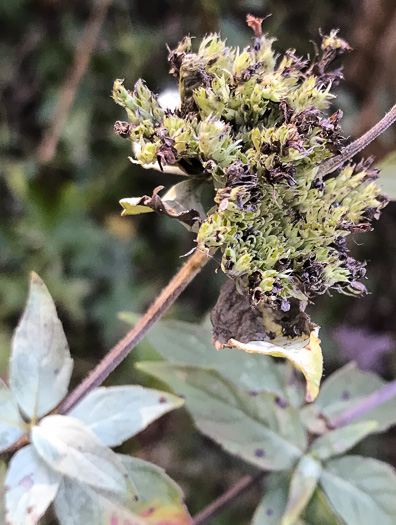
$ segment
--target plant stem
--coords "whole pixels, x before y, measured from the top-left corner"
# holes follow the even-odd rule
[[[57,145],[61,135],[63,127],[71,108],[80,83],[88,66],[89,62],[112,0],[97,0],[94,4],[80,41],[77,46],[74,58],[73,63],[68,72],[60,89],[60,95],[54,110],[50,125],[43,138],[37,150],[37,158],[39,162],[44,163],[50,162],[55,154]]]
[[[319,169],[317,173],[317,177],[320,178],[334,171],[338,168],[342,166],[345,162],[349,160],[374,140],[396,121],[396,105],[394,105],[388,113],[375,125],[368,131],[366,133],[343,149],[339,155],[327,159],[319,165]]]
[[[209,260],[208,256],[197,249],[195,252],[166,286],[135,327],[121,340],[114,346],[97,366],[93,370],[87,378],[73,391],[69,394],[61,406],[59,413],[64,414],[68,412],[84,397],[93,389],[99,386],[141,340],[154,323],[161,318],[166,311],[174,302],[186,287],[202,269]]]
[[[359,402],[343,412],[339,415],[330,420],[329,424],[330,428],[337,428],[345,426],[366,413],[396,396],[396,379],[371,394],[365,397]]]
[[[235,502],[236,497],[238,497],[249,488],[251,487],[263,477],[265,473],[264,471],[259,471],[258,473],[252,476],[245,476],[238,481],[235,485],[195,516],[193,522],[194,525],[203,525],[207,523],[226,508],[231,503]]]

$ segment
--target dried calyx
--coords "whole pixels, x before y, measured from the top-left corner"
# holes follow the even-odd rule
[[[324,112],[334,97],[330,90],[342,79],[341,68],[331,69],[332,62],[351,48],[334,31],[323,37],[321,49],[311,61],[296,56],[293,49],[278,60],[272,48],[273,40],[261,34],[261,19],[247,18],[255,33],[254,44],[243,49],[227,47],[218,35],[209,35],[202,41],[197,52],[192,52],[192,41],[188,36],[168,55],[172,74],[178,79],[181,99],[180,107],[175,112],[162,108],[154,95],[140,79],[132,92],[125,89],[121,80],[114,83],[113,99],[127,110],[129,122],[116,122],[115,132],[137,144],[134,161],[140,164],[178,167],[189,179],[212,181],[215,191],[214,205],[205,216],[196,217],[197,249],[208,252],[221,250],[221,268],[259,311],[271,310],[284,313],[303,310],[306,301],[331,289],[346,293],[361,294],[366,288],[358,281],[365,275],[365,264],[357,261],[348,254],[345,239],[349,234],[368,231],[387,201],[374,182],[379,173],[371,167],[371,160],[354,164],[348,162],[334,172],[318,177],[320,164],[341,152],[345,142],[339,124],[343,112],[339,110],[329,116]],[[289,335],[284,325],[282,335]]]

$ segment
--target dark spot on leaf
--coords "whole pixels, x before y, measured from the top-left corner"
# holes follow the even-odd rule
[[[136,502],[139,501],[139,497],[136,495],[135,494],[134,499]]]
[[[166,397],[163,396],[159,398],[159,403],[162,404],[167,402],[167,401]]]
[[[256,391],[251,390],[253,391],[249,391],[249,395],[252,396],[257,396],[258,394],[258,392]]]
[[[272,509],[268,509],[266,513],[268,517],[269,516],[272,516],[273,512],[273,510]]]
[[[342,400],[346,401],[350,399],[350,392],[348,390],[344,390],[341,397],[342,397]]]
[[[275,403],[278,407],[283,408],[281,409],[287,408],[288,404],[284,399],[278,396],[275,399]]]
[[[186,399],[185,395],[181,394],[177,394],[179,398],[184,399]]]
[[[259,448],[255,450],[255,456],[258,457],[264,457],[265,453],[264,455],[264,450],[260,448]]]

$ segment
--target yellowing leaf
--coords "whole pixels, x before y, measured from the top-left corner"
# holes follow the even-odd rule
[[[323,358],[320,345],[320,340],[318,337],[318,326],[310,333],[309,337],[305,336],[291,339],[284,337],[277,337],[273,342],[259,341],[253,341],[246,343],[242,343],[234,339],[229,339],[229,344],[250,353],[257,353],[285,358],[291,361],[303,374],[306,380],[306,401],[310,402],[314,401],[319,392],[320,381],[323,373]]]
[[[199,197],[202,185],[201,181],[188,180],[177,184],[171,187],[165,195],[161,197],[157,194],[165,187],[159,186],[154,189],[151,197],[146,195],[138,198],[127,198],[120,200],[120,204],[124,209],[121,215],[133,215],[155,211],[160,214],[164,214],[171,218],[175,218],[185,226],[188,230],[197,232],[200,224],[200,216],[204,217],[205,213],[200,202]]]
[[[139,510],[139,505],[136,506],[135,511],[140,517],[144,518],[144,523],[148,525],[191,525],[191,518],[185,510],[180,508],[180,505],[172,504],[168,506],[165,505],[160,501],[153,500],[141,506],[143,507]]]
[[[129,475],[137,490],[138,500],[131,502],[129,507],[132,512],[141,518],[144,525],[192,525],[192,520],[183,502],[183,495],[179,487],[166,474],[164,470],[157,466],[142,460],[138,458],[134,458],[122,455],[118,456]]]

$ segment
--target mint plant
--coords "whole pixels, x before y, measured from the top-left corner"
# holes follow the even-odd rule
[[[254,31],[254,44],[243,49],[227,47],[218,35],[208,35],[194,53],[190,37],[168,54],[172,72],[179,81],[180,105],[174,112],[163,107],[141,79],[130,92],[119,79],[114,84],[113,99],[126,109],[129,122],[117,121],[114,132],[133,143],[133,162],[161,171],[170,170],[187,178],[160,197],[161,185],[149,196],[121,200],[125,215],[156,211],[179,221],[196,236],[193,254],[142,317],[124,312],[123,319],[135,326],[106,356],[76,389],[67,393],[73,366],[65,334],[50,295],[43,281],[33,272],[27,306],[13,338],[9,386],[0,382],[0,450],[12,457],[7,469],[0,470],[4,480],[0,506],[2,520],[9,525],[37,524],[51,504],[61,525],[186,525],[207,523],[216,509],[192,519],[184,505],[181,490],[156,465],[112,451],[163,414],[184,405],[198,430],[257,471],[243,486],[265,479],[263,496],[252,519],[252,525],[393,524],[396,517],[396,473],[387,463],[350,453],[366,437],[386,430],[396,423],[395,408],[396,382],[386,383],[374,373],[359,371],[352,362],[325,379],[320,390],[323,366],[318,327],[305,312],[306,306],[315,296],[331,290],[360,296],[367,291],[362,283],[365,264],[350,257],[345,239],[354,233],[369,231],[388,200],[375,183],[378,173],[367,160],[354,165],[350,159],[396,119],[396,106],[362,138],[346,146],[340,130],[341,111],[329,116],[324,113],[333,97],[331,89],[342,77],[340,68],[331,69],[331,63],[350,49],[334,30],[322,40],[321,51],[311,61],[297,57],[291,49],[280,59],[272,52],[272,40],[262,34],[261,20],[248,15],[247,22]],[[172,321],[157,321],[211,257],[229,278],[223,287],[209,319],[199,326]],[[137,367],[166,384],[173,393],[131,385],[104,388],[99,386],[145,335],[163,360],[138,362]],[[199,196],[205,185],[212,190],[213,206],[205,210]],[[287,358],[282,363],[266,356]],[[304,374],[304,386],[295,367]]]

